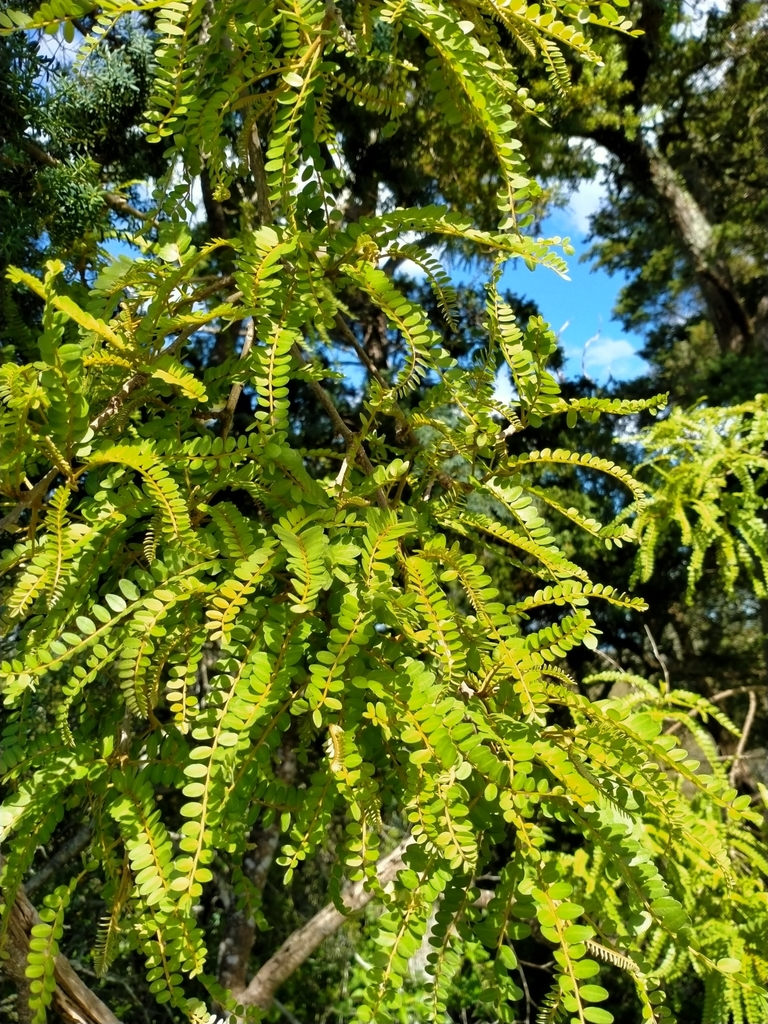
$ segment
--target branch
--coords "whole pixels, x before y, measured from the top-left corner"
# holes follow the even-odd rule
[[[149,214],[143,212],[130,205],[122,196],[105,190],[102,194],[102,198],[106,205],[126,217],[133,217],[143,221],[149,219]],[[58,167],[67,166],[64,162],[54,157],[30,139],[25,137],[17,141],[18,147],[39,162],[49,167]]]
[[[223,439],[227,439],[236,407],[243,389],[244,383],[236,382],[232,386],[225,406],[221,413],[221,435]],[[246,328],[245,338],[239,358],[243,360],[247,357],[253,345],[255,330],[255,321],[251,317]]]
[[[121,196],[115,193],[104,191],[101,196],[106,205],[124,217],[132,217],[144,221],[148,220],[150,215],[139,210],[130,204]]]
[[[729,779],[730,785],[733,786],[737,778],[739,763],[742,758],[754,721],[757,709],[757,694],[752,690],[749,694],[749,706],[740,738],[734,755],[734,759],[730,770]]]
[[[116,416],[131,394],[146,384],[149,380],[151,375],[144,372],[138,372],[128,379],[121,388],[109,401],[103,410],[88,425],[95,432]],[[6,530],[16,522],[24,509],[44,495],[59,473],[58,467],[54,467],[18,501],[17,505],[0,521],[0,531]],[[173,343],[162,351],[161,355],[171,354],[178,350],[195,330],[195,325],[191,325],[177,336]]]
[[[316,380],[309,380],[310,387],[329,416],[337,433],[343,438],[348,447],[354,447],[357,440],[355,434],[343,421],[331,397],[325,389]],[[374,467],[361,445],[356,453],[364,472],[368,475],[373,475]],[[291,351],[301,367],[308,365],[298,345],[293,344]],[[389,505],[382,489],[377,488],[377,502],[381,508],[387,509]]]
[[[626,172],[641,191],[652,196],[668,218],[696,276],[704,303],[722,351],[739,352],[754,341],[754,330],[741,298],[737,291],[728,264],[717,255],[714,228],[680,176],[670,164],[663,153],[638,136],[630,139],[622,129],[602,126],[589,130],[578,124],[568,127],[572,135],[590,139],[609,150],[623,163]]]
[[[353,349],[363,364],[370,373],[384,389],[390,387],[368,354],[358,341],[353,332],[341,315],[337,314],[335,322],[344,339]],[[420,444],[405,414],[396,402],[390,400],[389,405],[402,429],[403,438],[413,449],[418,449]],[[453,480],[448,474],[441,471],[437,473],[438,481],[445,491],[450,491],[453,485]]]
[[[335,932],[349,919],[331,903],[318,912],[310,921],[288,938],[276,952],[258,971],[244,992],[236,995],[238,1002],[245,1006],[257,1006],[265,1010],[272,1005],[275,993],[281,984],[302,965],[326,938]],[[404,840],[388,855],[380,861],[377,870],[379,883],[384,886],[393,881],[399,871],[405,867],[402,855],[413,840],[409,837]],[[374,893],[365,889],[363,882],[357,882],[343,895],[344,902],[350,913],[362,910],[374,897]]]
[[[261,225],[271,225],[273,221],[273,214],[269,196],[268,184],[265,171],[262,148],[255,119],[251,125],[248,140],[248,159],[256,190],[255,197],[258,216]]]
[[[358,357],[368,371],[378,382],[384,389],[388,388],[388,384],[365,350],[359,343],[354,334],[341,315],[337,314],[335,320],[336,325],[349,345],[353,348]]]
[[[229,288],[236,283],[233,275],[228,275],[224,276],[216,276],[213,282],[202,287],[198,290],[176,304],[176,310],[180,309],[188,305],[193,305],[223,289]],[[238,291],[225,298],[226,303],[233,303],[242,297],[242,293]]]
[[[60,954],[55,959],[54,974],[56,983],[51,1006],[65,1024],[122,1024],[119,1020],[88,986],[79,977],[66,957]],[[8,917],[5,950],[8,955],[2,962],[2,969],[17,985],[21,998],[28,990],[28,982],[25,973],[31,931],[34,926],[41,923],[36,910],[29,900],[23,887],[19,887]],[[4,858],[0,857],[0,870],[4,864]]]
[[[59,469],[54,467],[18,501],[15,507],[4,517],[0,521],[0,531],[9,529],[17,520],[26,507],[40,499],[46,492],[59,473]]]
[[[89,844],[92,834],[92,829],[88,826],[82,826],[73,836],[54,852],[37,873],[32,876],[25,884],[25,889],[28,895],[34,894],[38,889],[48,881],[57,870],[81,852]]]

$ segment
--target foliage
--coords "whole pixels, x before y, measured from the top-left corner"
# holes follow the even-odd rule
[[[466,947],[488,950],[482,1001],[496,1020],[516,1018],[518,946],[534,932],[554,950],[555,977],[542,1018],[610,1024],[606,989],[595,982],[603,959],[629,973],[644,1021],[665,1021],[663,952],[705,975],[713,1004],[743,1005],[751,1021],[765,1015],[763,964],[743,921],[764,904],[764,865],[754,833],[761,822],[712,756],[704,766],[663,730],[668,719],[699,731],[696,717],[734,727],[704,699],[635,682],[631,694],[590,702],[563,668],[569,650],[597,648],[596,603],[638,612],[642,603],[591,577],[558,544],[558,520],[611,547],[632,539],[625,512],[605,526],[552,495],[547,473],[564,466],[604,476],[628,490],[633,511],[645,509],[644,488],[611,458],[526,442],[526,431],[558,416],[567,423],[661,409],[666,396],[634,401],[564,398],[548,364],[556,339],[539,316],[522,326],[497,290],[500,267],[513,257],[563,273],[566,266],[549,244],[522,233],[534,193],[511,132],[521,99],[501,31],[542,55],[550,76],[562,85],[561,44],[596,62],[584,24],[632,30],[610,4],[446,4],[416,0],[365,5],[348,27],[340,10],[313,0],[253,8],[237,0],[223,9],[172,2],[156,10],[157,68],[145,131],[174,159],[138,236],[145,254],[106,261],[90,286],[67,278],[65,263],[48,259],[44,278],[15,267],[8,278],[40,300],[39,357],[2,367],[2,485],[15,542],[3,553],[3,782],[0,835],[7,844],[3,923],[36,852],[69,809],[94,828],[82,872],[103,882],[106,902],[93,953],[99,974],[121,953],[143,957],[150,993],[192,1021],[207,1020],[212,1000],[241,1017],[260,1015],[219,990],[210,968],[212,933],[199,909],[222,863],[242,863],[254,823],[281,822],[280,864],[287,884],[323,855],[333,821],[344,822],[328,889],[339,906],[343,882],[365,882],[382,911],[370,927],[376,948],[356,1012],[360,1022],[398,1020],[409,959],[430,933],[431,1020],[440,1020]],[[425,77],[434,96],[430,116],[457,133],[466,119],[494,151],[500,182],[497,229],[487,230],[439,204],[344,219],[344,166],[334,158],[333,104],[361,103],[394,133],[409,95],[406,73]],[[409,249],[411,232],[454,241],[493,260],[484,316],[485,350],[464,365],[451,356],[424,308],[401,291],[380,263],[405,252],[426,262],[441,305],[452,304],[437,260]],[[229,201],[237,180],[251,176],[255,196],[236,235],[194,245],[185,224],[191,179],[205,166],[216,202]],[[353,427],[338,414],[320,355],[342,323],[369,381]],[[43,1020],[63,917],[78,880],[52,896],[29,960],[34,1012]],[[391,365],[375,366],[346,323],[352,294],[377,309],[399,348]],[[292,418],[296,391],[310,392],[331,421],[335,440],[320,450],[297,445]],[[2,27],[57,31],[87,13],[81,0],[55,0],[34,14],[4,13]],[[239,358],[206,362],[190,339],[249,321]],[[534,596],[508,604],[485,569],[486,551],[538,583]],[[381,889],[375,864],[393,829],[413,837],[394,885]],[[86,68],[101,40],[138,4],[101,4],[79,57]],[[339,70],[349,57],[385,69],[393,86],[385,93]],[[235,297],[215,297],[205,274],[225,250],[233,268]],[[491,861],[501,861],[500,881],[487,908],[478,907],[476,881]],[[492,397],[498,359],[509,364],[517,396],[509,407]],[[692,900],[692,875],[713,894],[745,887],[744,902]],[[292,743],[301,772],[295,783],[277,778],[281,748]],[[259,895],[233,870],[234,898],[258,910]],[[253,415],[242,425],[231,415],[243,388],[253,397]],[[420,63],[404,67],[398,46],[422,38]],[[743,947],[724,951],[722,939],[742,930]],[[566,852],[563,836],[578,837],[579,853]]]
[[[687,405],[706,393],[714,404],[744,401],[765,388],[766,285],[764,224],[768,177],[763,113],[766,104],[765,9],[759,2],[735,0],[716,5],[700,0],[640,1],[633,12],[645,34],[636,40],[605,33],[594,42],[605,67],[585,66],[571,93],[550,116],[560,138],[568,140],[569,155],[552,169],[552,177],[567,177],[569,169],[603,146],[606,199],[591,221],[592,256],[597,264],[623,276],[617,312],[627,328],[646,333],[645,355],[651,363],[657,381]]]
[[[768,465],[763,451],[768,423],[765,395],[757,395],[753,401],[725,408],[700,406],[690,410],[672,409],[670,415],[642,433],[638,439],[648,455],[637,471],[649,470],[653,499],[639,512],[635,526],[640,542],[636,572],[641,581],[651,578],[657,546],[667,532],[677,527],[681,543],[689,549],[687,598],[690,603],[706,566],[706,557],[710,549],[716,555],[718,575],[727,592],[732,592],[740,572],[744,572],[750,587],[758,597],[765,598],[768,561],[764,490]]]

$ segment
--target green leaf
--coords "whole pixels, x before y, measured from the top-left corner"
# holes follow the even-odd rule
[[[612,1024],[614,1017],[610,1012],[602,1008],[592,1006],[588,1006],[583,1009],[584,1019],[592,1024]]]
[[[606,989],[598,985],[583,985],[578,989],[582,998],[590,1002],[599,1002],[605,1000],[609,994]]]

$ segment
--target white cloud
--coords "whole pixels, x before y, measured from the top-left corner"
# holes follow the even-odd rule
[[[603,172],[599,169],[595,178],[583,181],[571,195],[567,206],[564,212],[576,230],[584,235],[589,229],[589,220],[592,215],[597,212],[606,193],[606,188]],[[606,149],[600,146],[594,146],[592,156],[601,169],[609,157]]]
[[[646,369],[647,365],[631,343],[625,339],[613,339],[605,337],[600,337],[587,343],[582,356],[584,368],[589,377],[603,384],[610,376],[618,380],[635,378]]]
[[[577,190],[573,192],[565,212],[574,227],[579,233],[584,234],[588,233],[590,217],[597,211],[606,192],[604,183],[597,178],[582,183]]]
[[[508,365],[504,363],[497,372],[495,380],[495,385],[493,395],[494,399],[500,403],[507,405],[513,401],[514,395],[510,372]]]

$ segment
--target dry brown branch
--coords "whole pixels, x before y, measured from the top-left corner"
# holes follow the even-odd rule
[[[280,985],[300,967],[321,943],[326,938],[336,932],[347,921],[347,916],[343,914],[331,903],[322,909],[301,928],[294,932],[259,970],[244,991],[235,996],[243,1006],[257,1006],[266,1009],[271,1005],[275,994]],[[379,883],[383,886],[394,880],[397,874],[404,866],[403,855],[411,841],[410,837],[401,842],[394,850],[380,861],[377,870]],[[349,913],[360,911],[374,898],[374,894],[365,889],[361,881],[351,886],[343,898]]]
[[[53,994],[52,1007],[65,1024],[120,1024],[119,1020],[88,986],[81,980],[66,957],[59,953],[55,961],[54,974],[57,986]],[[28,994],[28,983],[25,974],[31,929],[41,921],[22,886],[17,892],[14,904],[10,912],[5,947],[7,958],[0,961],[3,972],[18,986],[20,1011],[25,1011]],[[4,860],[0,855],[0,869]]]

